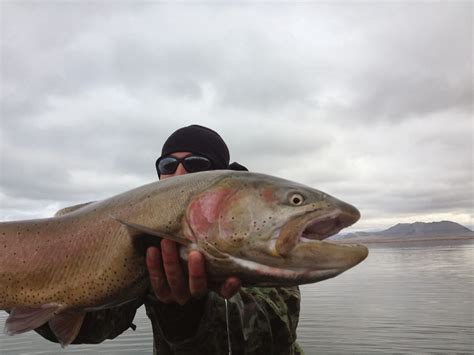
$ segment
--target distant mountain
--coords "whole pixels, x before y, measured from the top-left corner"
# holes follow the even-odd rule
[[[330,238],[333,240],[338,240],[371,241],[387,241],[398,240],[402,241],[425,239],[446,239],[463,237],[470,238],[474,238],[474,232],[471,230],[457,223],[450,221],[441,221],[439,222],[431,222],[427,223],[423,222],[407,223],[399,223],[385,230],[376,232],[356,232],[347,234],[337,235]]]
[[[405,223],[401,223],[389,228],[381,233],[383,236],[390,237],[417,236],[445,236],[462,235],[468,233],[474,233],[469,229],[457,223],[450,221],[443,221],[439,222],[432,222],[428,223],[420,222],[416,222],[411,224]]]

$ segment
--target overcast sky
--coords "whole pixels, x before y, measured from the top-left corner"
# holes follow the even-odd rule
[[[229,145],[232,159],[253,170],[305,183],[351,203],[359,208],[363,217],[352,230],[383,229],[399,222],[451,220],[473,227],[473,6],[471,1],[415,1],[315,3],[271,2],[195,3],[88,1],[23,2],[1,0],[1,65],[0,220],[45,217],[68,205],[105,198],[157,179],[154,164],[165,139],[176,129],[194,122],[217,130]]]

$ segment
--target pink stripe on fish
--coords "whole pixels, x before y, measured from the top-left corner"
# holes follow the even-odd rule
[[[200,195],[191,202],[187,210],[187,219],[189,223],[189,226],[197,237],[205,239],[210,234],[210,229],[213,225],[217,225],[216,221],[217,221],[223,209],[222,205],[224,201],[235,193],[235,190],[230,188],[217,188]]]

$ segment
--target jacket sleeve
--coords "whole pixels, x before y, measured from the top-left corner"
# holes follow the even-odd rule
[[[137,309],[143,304],[143,300],[137,300],[114,308],[96,311],[87,313],[85,317],[79,333],[72,344],[95,344],[100,343],[107,339],[113,339],[129,328],[135,328],[132,322],[135,316]],[[59,342],[47,323],[46,324],[34,330],[43,337],[54,342]]]
[[[285,288],[242,288],[240,292],[228,301],[230,337],[230,341],[233,354],[303,354],[296,341],[296,330],[299,318],[300,302],[300,293],[297,287]],[[154,300],[145,303],[148,315],[152,321],[155,340],[155,352],[160,355],[193,353],[198,354],[219,354],[228,353],[228,344],[225,300],[215,293],[210,292],[205,300],[198,301],[194,300],[184,306],[172,305],[166,305]]]

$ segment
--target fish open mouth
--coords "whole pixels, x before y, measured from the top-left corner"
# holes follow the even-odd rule
[[[320,211],[315,211],[296,218],[286,224],[280,232],[275,245],[276,251],[283,256],[288,255],[291,250],[301,243],[319,241],[323,240],[331,236],[336,234],[341,230],[353,224],[360,218],[359,210],[349,205],[342,209],[337,208],[325,214],[321,214]]]
[[[331,236],[336,234],[341,230],[351,225],[357,221],[358,217],[351,214],[345,213],[339,210],[336,210],[328,214],[309,220],[304,226],[300,234],[300,242],[319,240],[323,240]]]

